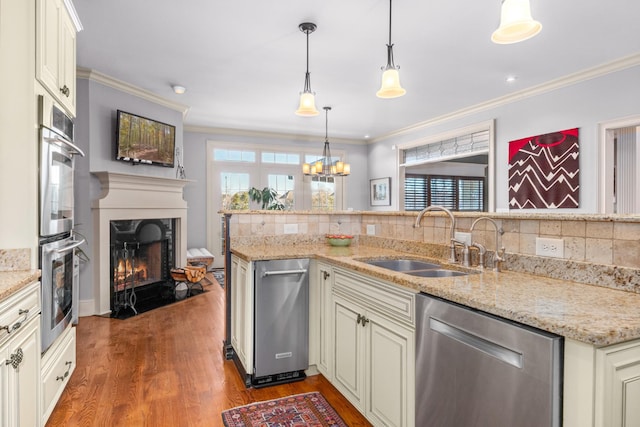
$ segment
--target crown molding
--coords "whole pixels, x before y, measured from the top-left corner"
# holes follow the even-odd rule
[[[201,133],[211,135],[237,136],[270,138],[282,140],[293,140],[301,142],[318,142],[320,137],[306,134],[305,135],[299,134],[276,132],[272,132],[252,130],[214,127],[185,125],[182,131],[193,133]],[[363,140],[340,138],[330,137],[330,143],[335,143],[357,145],[366,145],[367,141]]]
[[[183,119],[186,117],[190,108],[189,106],[166,99],[151,92],[128,83],[109,76],[95,70],[81,67],[77,67],[76,76],[79,79],[87,79],[118,90],[141,98],[154,103],[182,113]]]
[[[633,54],[604,64],[577,72],[530,88],[521,90],[510,94],[439,116],[386,134],[372,139],[368,142],[373,143],[378,142],[422,129],[473,114],[496,108],[521,100],[546,93],[566,87],[585,81],[630,68],[635,67],[640,65],[640,54]]]
[[[73,0],[64,0],[64,4],[77,32],[79,32],[83,30],[83,26],[81,22],[78,14],[72,1]]]

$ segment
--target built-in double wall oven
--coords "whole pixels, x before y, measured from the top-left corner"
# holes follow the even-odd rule
[[[73,143],[74,124],[72,120],[48,98],[40,96],[40,122],[39,205],[40,213],[39,266],[41,270],[42,294],[42,351],[45,352],[71,321],[77,306],[78,291],[77,264],[75,249],[84,243],[84,239],[79,239],[73,234],[74,216],[74,160],[77,155],[84,156],[82,150]]]

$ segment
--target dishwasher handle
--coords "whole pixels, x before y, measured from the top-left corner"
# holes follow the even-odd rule
[[[520,353],[507,348],[483,338],[431,317],[430,319],[430,329],[441,334],[471,347],[477,350],[496,358],[517,368],[523,368],[523,355]]]
[[[294,270],[283,270],[265,271],[263,272],[261,277],[276,276],[285,275],[304,274],[308,273],[306,269],[298,269]]]

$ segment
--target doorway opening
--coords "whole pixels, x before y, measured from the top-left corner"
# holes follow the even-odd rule
[[[640,172],[639,168],[640,158],[640,116],[636,116],[600,124],[599,141],[599,176],[598,209],[600,213],[623,214],[633,214],[640,213],[640,198],[636,190],[640,185]]]

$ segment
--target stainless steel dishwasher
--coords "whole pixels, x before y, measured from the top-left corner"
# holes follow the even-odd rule
[[[416,426],[437,427],[555,427],[562,425],[562,401],[561,390],[563,346],[564,342],[562,337],[420,293],[416,299],[417,320],[416,337]]]
[[[309,259],[288,259],[284,260],[256,261],[254,269],[255,302],[254,331],[254,373],[252,377],[252,386],[259,387],[300,380],[306,377],[304,370],[308,368],[309,318]]]

